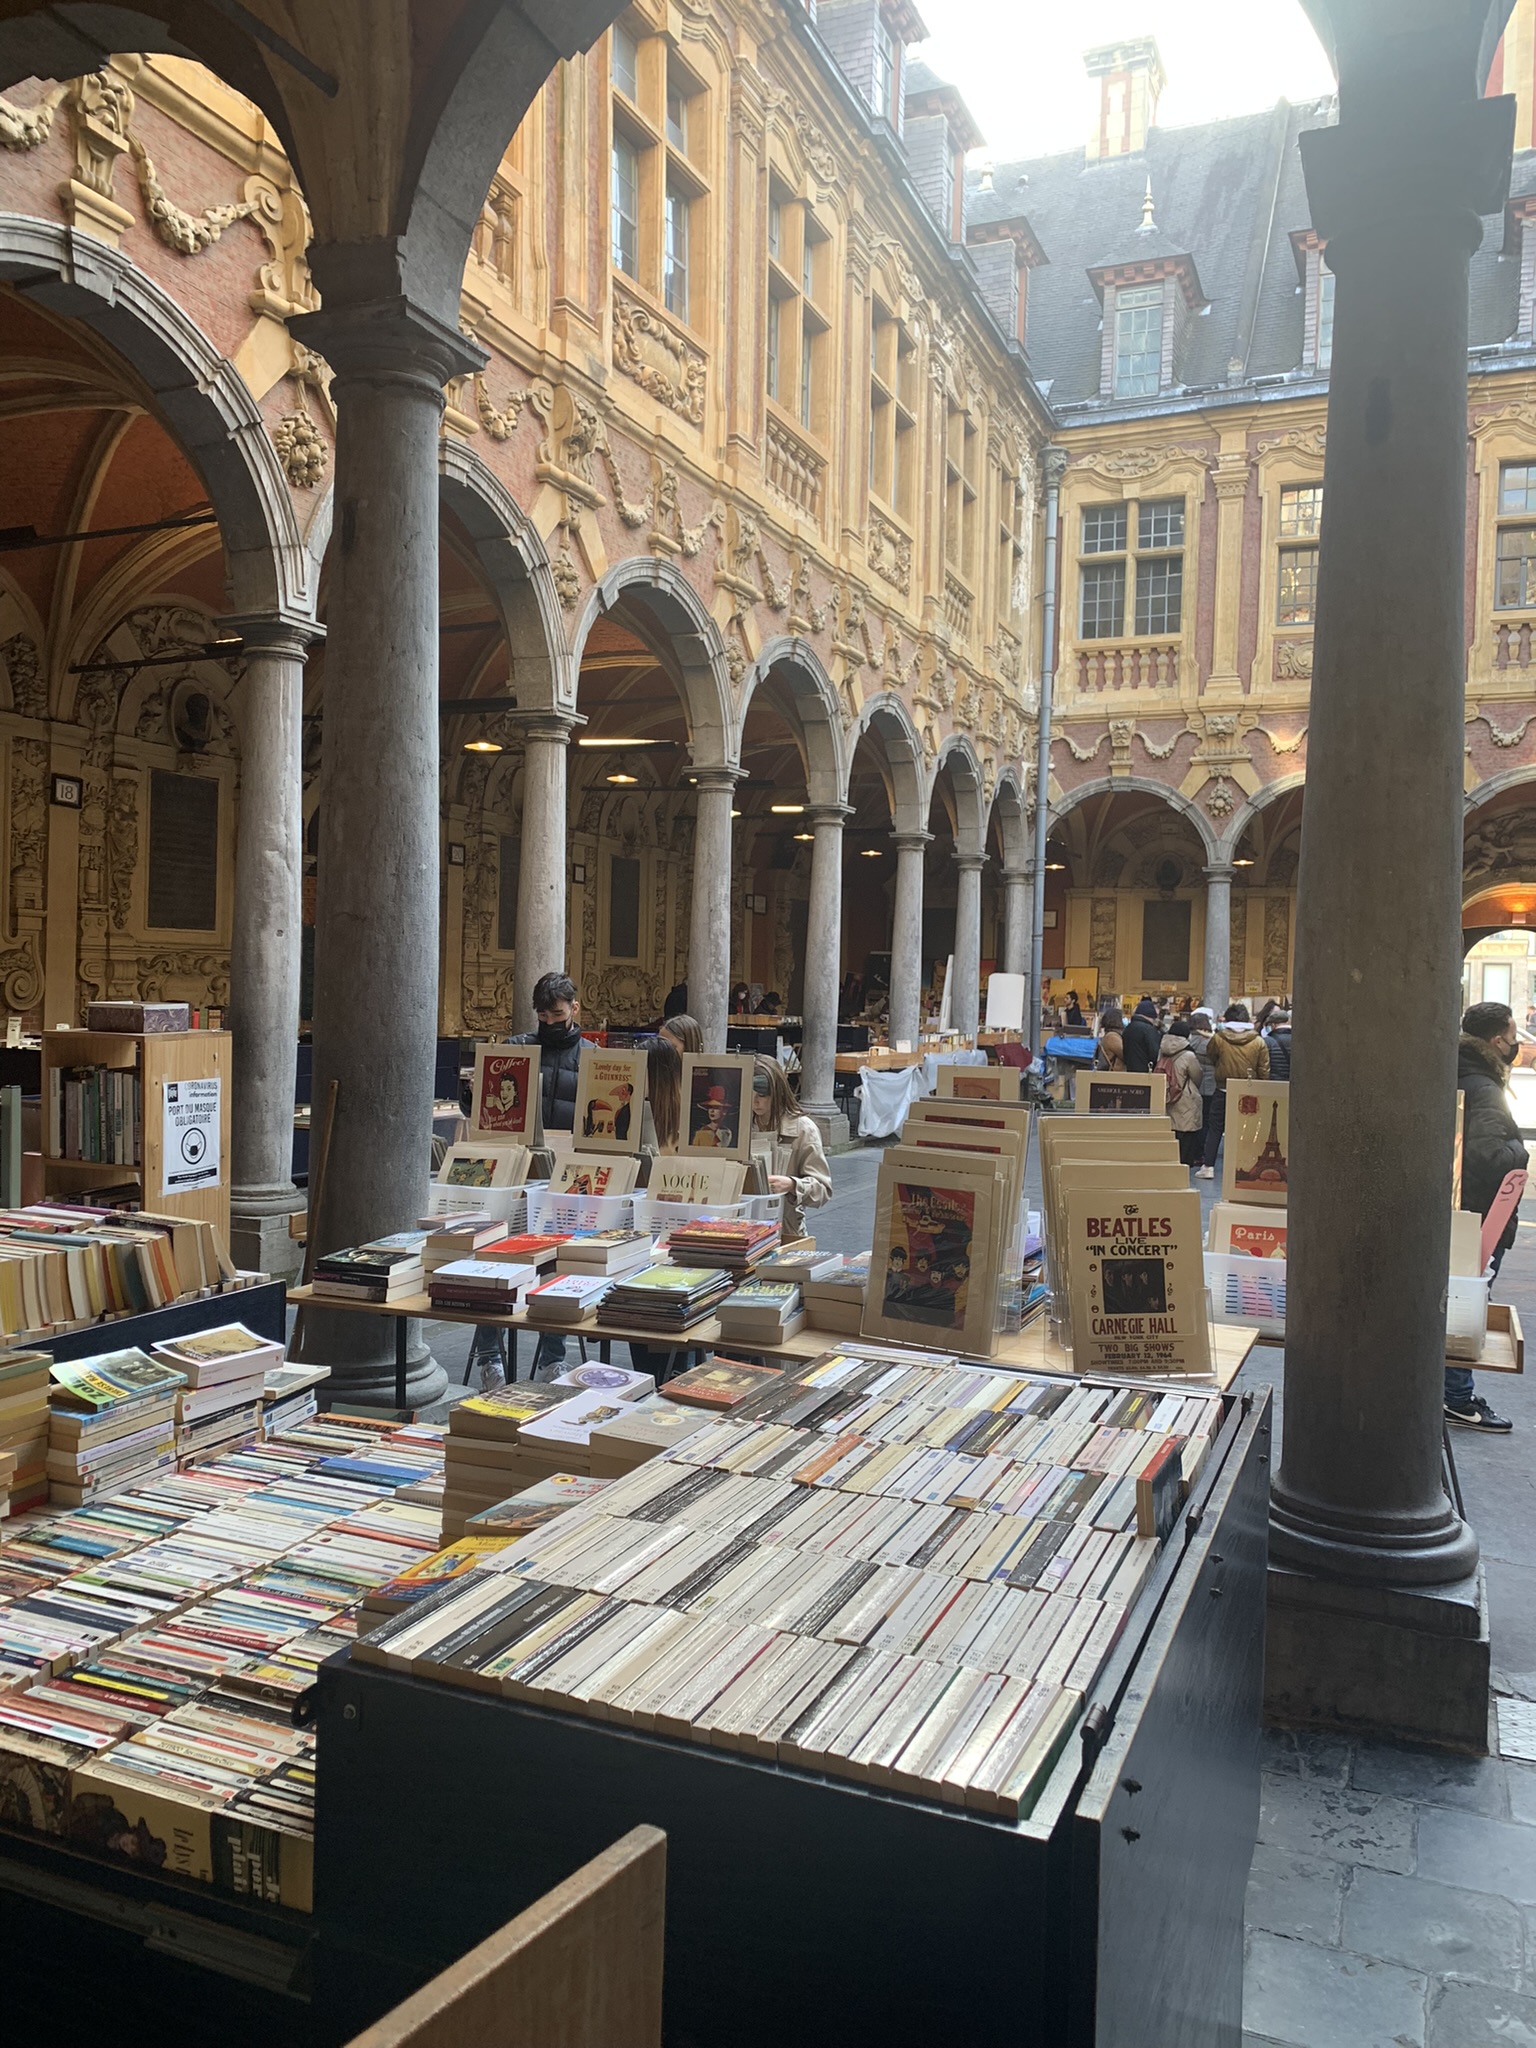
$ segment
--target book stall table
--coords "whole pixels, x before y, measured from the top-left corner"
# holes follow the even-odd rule
[[[576,1323],[557,1325],[532,1321],[522,1312],[499,1316],[482,1311],[449,1310],[435,1307],[427,1295],[403,1297],[394,1303],[339,1302],[314,1295],[308,1286],[290,1289],[286,1298],[291,1305],[394,1318],[396,1327],[397,1406],[404,1410],[408,1326],[413,1320],[471,1324],[507,1332],[513,1342],[512,1371],[516,1378],[515,1338],[524,1331],[573,1337],[605,1346],[613,1342],[634,1342],[680,1354],[692,1350],[713,1351],[722,1344],[719,1321],[710,1316],[670,1341],[652,1329],[599,1326],[590,1314]],[[1071,1372],[1070,1355],[1052,1339],[1043,1318],[1021,1333],[1001,1337],[991,1358],[979,1362],[1031,1371]],[[1210,1334],[1214,1384],[1224,1392],[1229,1388],[1260,1335],[1253,1327],[1212,1324]],[[775,1362],[813,1359],[848,1337],[848,1333],[806,1326],[777,1346],[731,1345],[729,1349]]]
[[[754,1753],[462,1686],[341,1653],[321,1666],[316,1695],[321,1796],[317,1807],[315,1980],[333,2037],[368,2023],[635,1824],[664,1828],[668,1842],[664,2039],[674,2048],[729,2042],[732,2048],[928,2048],[958,2039],[985,2048],[1232,2048],[1241,2033],[1243,1898],[1257,1825],[1270,1420],[1267,1392],[1222,1397],[1223,1416],[1203,1467],[1026,1817],[1017,1819]]]
[[[65,1334],[25,1338],[27,1348],[49,1351],[58,1363],[134,1347],[148,1351],[153,1345],[239,1321],[262,1339],[286,1340],[285,1289],[282,1281],[272,1281],[182,1301],[140,1314],[111,1317]]]

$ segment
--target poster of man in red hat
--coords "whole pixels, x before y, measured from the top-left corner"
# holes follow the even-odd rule
[[[751,1055],[684,1055],[685,1140],[680,1150],[744,1159],[750,1156],[751,1129],[750,1100],[752,1064]]]

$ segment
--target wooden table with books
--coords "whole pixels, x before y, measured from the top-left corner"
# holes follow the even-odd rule
[[[479,1325],[508,1332],[514,1340],[513,1375],[515,1379],[515,1338],[522,1331],[549,1332],[603,1344],[616,1341],[641,1343],[659,1351],[715,1350],[722,1341],[718,1319],[709,1316],[675,1336],[640,1327],[599,1325],[593,1315],[558,1325],[531,1319],[522,1311],[500,1316],[481,1311],[451,1310],[435,1306],[427,1295],[404,1296],[390,1303],[341,1302],[315,1295],[311,1287],[298,1287],[288,1291],[289,1304],[395,1318],[397,1407],[405,1409],[407,1325],[414,1320]],[[981,1362],[1003,1367],[1071,1372],[1071,1355],[1053,1340],[1043,1318],[1019,1334],[1000,1338],[993,1356]],[[1210,1334],[1214,1382],[1223,1392],[1229,1387],[1260,1335],[1253,1327],[1211,1323]],[[735,1345],[749,1355],[772,1361],[810,1359],[850,1338],[851,1332],[807,1326],[774,1347]]]

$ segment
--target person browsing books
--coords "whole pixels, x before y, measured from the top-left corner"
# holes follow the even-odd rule
[[[1458,1084],[1465,1098],[1462,1152],[1461,1207],[1486,1217],[1507,1174],[1524,1168],[1530,1158],[1507,1096],[1508,1073],[1520,1046],[1512,1011],[1503,1003],[1483,1002],[1470,1007],[1463,1016],[1458,1051]],[[1461,1365],[1446,1365],[1443,1407],[1447,1421],[1495,1433],[1507,1433],[1513,1425],[1495,1414],[1486,1400],[1476,1394],[1472,1369]],[[1512,1214],[1491,1259],[1495,1276],[1517,1233],[1517,1214]]]
[[[768,1182],[770,1192],[784,1196],[782,1236],[787,1243],[804,1235],[803,1210],[825,1206],[832,1193],[831,1175],[818,1126],[800,1110],[778,1061],[759,1054],[755,1060],[753,1084],[753,1120],[755,1133],[772,1135]]]
[[[1144,996],[1136,1006],[1132,1018],[1123,1031],[1124,1061],[1127,1071],[1145,1073],[1152,1071],[1159,1054],[1163,1035],[1156,1004]]]
[[[533,986],[532,1001],[539,1025],[535,1031],[516,1035],[507,1042],[518,1044],[536,1044],[540,1049],[540,1088],[543,1129],[572,1131],[574,1127],[582,1036],[580,1026],[580,1005],[577,987],[568,976],[554,971],[542,974]]]
[[[701,1054],[704,1050],[702,1028],[696,1019],[686,1013],[679,1013],[667,1018],[662,1024],[659,1036],[673,1045],[679,1053]]]

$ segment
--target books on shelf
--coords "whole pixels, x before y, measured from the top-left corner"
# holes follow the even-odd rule
[[[47,1499],[46,1459],[48,1436],[48,1403],[52,1357],[45,1351],[0,1351],[0,1449],[12,1462],[7,1482],[8,1506],[13,1513],[34,1506]]]
[[[772,1346],[800,1329],[804,1322],[801,1287],[794,1282],[757,1278],[747,1281],[722,1302],[717,1312],[722,1340],[750,1344],[755,1340]]]
[[[612,1228],[572,1234],[559,1243],[554,1268],[560,1274],[593,1273],[607,1275],[620,1275],[648,1265],[653,1260],[653,1244],[649,1233],[626,1228]]]
[[[529,1324],[551,1327],[568,1327],[583,1321],[602,1299],[611,1283],[609,1277],[602,1273],[565,1273],[531,1287],[525,1297],[524,1304]]]
[[[668,1253],[677,1263],[719,1267],[735,1273],[750,1271],[778,1245],[781,1230],[777,1222],[706,1218],[687,1221],[672,1228],[666,1239]]]
[[[723,1269],[656,1264],[612,1282],[596,1312],[597,1328],[635,1328],[662,1333],[679,1332],[710,1318],[717,1303],[731,1291],[732,1275]]]
[[[317,1298],[382,1303],[423,1292],[425,1278],[423,1260],[426,1232],[418,1231],[324,1254],[315,1263],[311,1288]]]
[[[436,1269],[426,1287],[435,1308],[469,1312],[482,1309],[491,1316],[514,1313],[525,1290],[534,1284],[538,1275],[533,1265],[478,1258],[460,1258]]]
[[[70,1066],[50,1066],[46,1069],[48,1125],[46,1150],[50,1157],[101,1163],[137,1165],[142,1161],[142,1079],[137,1069],[91,1064]]]

